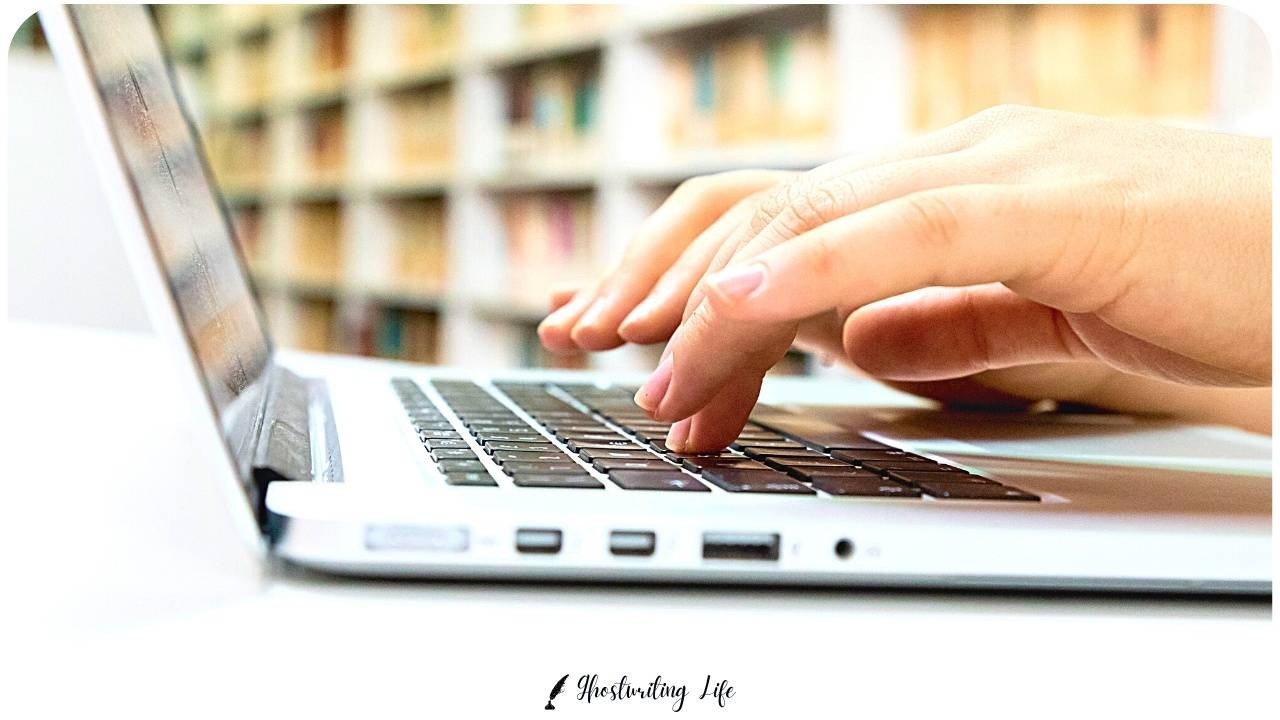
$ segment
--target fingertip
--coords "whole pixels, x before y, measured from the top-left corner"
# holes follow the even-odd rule
[[[647,345],[665,341],[671,337],[678,325],[678,319],[650,315],[641,318],[629,317],[618,327],[618,335],[625,341],[639,345]]]
[[[607,327],[596,324],[584,324],[580,323],[571,330],[569,336],[573,345],[583,350],[592,351],[600,351],[613,349],[622,345],[623,341],[616,332]]]
[[[671,450],[678,453],[686,453],[687,441],[692,421],[691,417],[679,420],[672,425],[665,440],[665,445]]]

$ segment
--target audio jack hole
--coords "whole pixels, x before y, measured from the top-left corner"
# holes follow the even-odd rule
[[[835,543],[834,550],[837,557],[841,559],[848,559],[854,554],[854,546],[853,542],[846,538],[842,538]]]

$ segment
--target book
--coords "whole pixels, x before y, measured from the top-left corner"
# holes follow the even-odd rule
[[[340,184],[345,178],[346,140],[344,108],[340,105],[311,109],[304,113],[301,119],[303,139],[303,182],[320,185]]]
[[[392,306],[378,309],[372,312],[370,317],[372,346],[360,348],[362,353],[413,362],[434,363],[438,359],[439,319],[435,313],[407,309]]]
[[[445,239],[446,222],[444,200],[439,198],[415,199],[396,200],[388,209],[394,214],[394,245],[389,281],[390,289],[407,294],[427,295],[443,292],[446,280],[447,262]]]
[[[1040,5],[1032,6],[918,6],[905,9],[913,66],[910,120],[917,131],[945,126],[995,104],[1018,103],[1103,115],[1172,118],[1205,117],[1212,111],[1213,7],[1201,5]]]
[[[208,129],[205,141],[210,163],[217,181],[223,190],[231,193],[260,192],[266,181],[270,151],[265,121],[261,118],[251,118],[246,120],[234,120],[213,123]]]
[[[391,182],[410,182],[416,180],[443,178],[451,173],[454,160],[454,112],[452,88],[447,83],[395,93],[390,100],[394,138]]]
[[[340,278],[342,263],[341,240],[341,210],[337,202],[300,202],[292,206],[292,234],[290,239],[291,255],[288,265],[288,280],[296,282],[321,285],[332,285]]]
[[[250,205],[236,206],[230,213],[234,234],[247,263],[251,271],[257,271],[263,265],[262,231],[262,210],[260,205]]]
[[[349,7],[345,5],[327,5],[320,9],[309,12],[304,19],[301,43],[301,52],[303,59],[303,92],[325,92],[343,84],[349,60]]]
[[[822,22],[764,31],[740,32],[702,44],[679,47],[667,52],[663,63],[666,82],[666,131],[671,148],[678,150],[761,145],[780,142],[817,142],[826,139],[832,131],[834,74],[828,34]]]
[[[537,194],[516,194],[504,199],[502,215],[506,244],[506,263],[505,292],[516,304],[543,307],[551,287],[558,283],[582,280],[590,276],[594,231],[593,201],[590,193],[557,192]]]
[[[507,124],[505,144],[505,164],[510,171],[544,170],[550,167],[577,169],[584,167],[596,159],[599,101],[598,60],[592,56],[542,63],[516,70],[510,77],[507,88]]]
[[[520,42],[527,44],[546,44],[603,32],[616,16],[619,6],[602,4],[522,4],[518,6]]]
[[[460,8],[454,5],[430,4],[386,5],[392,12],[391,29],[394,33],[395,57],[393,64],[395,69],[403,72],[447,64],[455,60],[461,33]]]

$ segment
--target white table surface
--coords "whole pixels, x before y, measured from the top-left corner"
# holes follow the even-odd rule
[[[0,512],[4,545],[3,620],[0,716],[158,717],[367,716],[538,716],[552,682],[571,672],[570,690],[556,704],[565,712],[660,716],[671,712],[666,702],[582,703],[571,698],[578,675],[597,672],[606,686],[625,673],[639,686],[660,673],[700,694],[706,674],[728,679],[737,689],[725,708],[691,698],[680,715],[718,716],[793,713],[855,717],[967,715],[1068,718],[1083,713],[1232,717],[1260,716],[1276,671],[1270,601],[1211,598],[423,582],[351,581],[259,564],[239,545],[203,458],[190,452],[190,425],[175,390],[177,374],[152,335],[10,323],[5,339],[5,490]]]

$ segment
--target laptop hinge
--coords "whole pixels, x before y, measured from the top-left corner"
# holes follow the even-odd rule
[[[341,457],[326,384],[322,380],[304,378],[273,362],[250,468],[256,496],[256,510],[260,525],[269,538],[274,539],[283,528],[279,524],[280,518],[273,518],[265,506],[267,487],[271,482],[288,481],[341,481]]]

